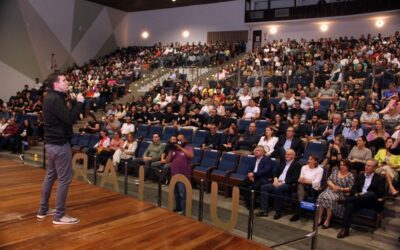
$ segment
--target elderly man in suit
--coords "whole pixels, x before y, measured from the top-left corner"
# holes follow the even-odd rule
[[[378,199],[382,198],[385,192],[385,179],[381,175],[374,173],[378,165],[377,161],[373,159],[370,159],[366,161],[364,173],[358,174],[355,180],[355,182],[351,190],[351,195],[345,200],[340,202],[345,204],[345,210],[343,223],[342,228],[336,238],[343,238],[349,236],[349,231],[353,213],[356,210],[362,208],[379,209],[379,203]]]
[[[270,182],[273,176],[273,167],[272,160],[266,157],[264,147],[258,145],[254,150],[254,154],[256,158],[256,162],[253,169],[248,173],[247,177],[241,184],[242,187],[246,189],[242,194],[248,208],[250,203],[249,196],[250,190],[252,189],[256,191],[260,189],[261,185],[266,184]]]
[[[275,214],[273,218],[276,220],[282,216],[282,208],[283,204],[284,196],[289,196],[293,189],[293,186],[297,186],[300,173],[301,169],[301,165],[295,160],[295,151],[292,149],[288,149],[285,154],[285,159],[281,160],[280,167],[275,171],[274,176],[273,183],[265,184],[261,186],[261,207],[259,211],[256,215],[259,216],[268,216],[269,199],[271,195],[274,195],[273,199],[274,201]]]

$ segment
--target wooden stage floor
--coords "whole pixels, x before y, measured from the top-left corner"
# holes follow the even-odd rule
[[[81,222],[76,225],[53,225],[50,217],[40,220],[36,218],[40,194],[41,185],[45,171],[13,161],[0,159],[0,249],[265,249],[266,247],[231,234],[214,227],[183,216],[178,215],[167,210],[105,189],[74,180],[70,186],[67,204],[67,214],[80,218]],[[51,201],[51,207],[54,207],[54,189]]]

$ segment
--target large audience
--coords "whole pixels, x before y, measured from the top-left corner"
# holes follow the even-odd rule
[[[241,156],[254,155],[257,159],[255,165],[241,185],[244,190],[245,201],[249,201],[246,191],[252,189],[261,190],[258,216],[267,216],[271,206],[275,209],[274,219],[279,219],[283,212],[283,197],[296,193],[298,203],[312,198],[320,205],[319,222],[324,229],[330,227],[332,215],[343,219],[343,229],[338,235],[339,239],[347,236],[353,212],[361,207],[379,211],[385,197],[398,195],[398,172],[400,165],[400,46],[400,32],[386,37],[381,34],[333,39],[323,38],[316,40],[279,40],[270,42],[248,54],[236,63],[219,68],[218,72],[206,84],[199,80],[193,84],[173,69],[167,81],[155,83],[144,95],[133,98],[127,103],[114,104],[119,96],[125,95],[126,84],[139,77],[142,65],[174,67],[184,65],[208,65],[213,55],[219,64],[245,50],[242,44],[194,44],[162,46],[158,44],[151,48],[122,49],[111,55],[89,63],[79,68],[74,67],[65,73],[71,83],[71,93],[84,92],[89,99],[86,104],[87,110],[105,109],[103,121],[97,121],[95,115],[88,112],[89,118],[81,133],[101,135],[99,141],[87,154],[98,156],[99,171],[103,171],[108,158],[117,166],[124,160],[131,160],[131,166],[145,165],[146,171],[154,168],[168,170],[166,156],[170,148],[160,141],[162,130],[147,137],[152,141],[143,155],[135,157],[139,142],[147,139],[137,135],[139,128],[161,127],[165,130],[170,127],[180,130],[208,131],[199,147],[203,150],[216,150],[220,152],[232,152]],[[13,132],[13,114],[35,113],[40,117],[42,85],[38,82],[32,90],[25,89],[3,106],[2,112],[12,112],[9,124],[3,119],[0,128],[2,133],[0,146],[4,146],[8,134]],[[260,163],[262,158],[272,159],[279,162],[279,167],[272,170]],[[301,217],[302,211],[298,205],[290,221],[296,221]],[[318,156],[318,150],[311,149],[311,145],[316,145],[324,152]],[[323,211],[328,215],[323,221]],[[241,82],[237,82],[239,70]],[[106,111],[106,106],[111,103],[111,107]],[[168,171],[164,174],[168,182]]]

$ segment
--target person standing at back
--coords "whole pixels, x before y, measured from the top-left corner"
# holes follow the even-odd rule
[[[72,155],[70,141],[73,132],[72,127],[75,122],[79,119],[79,115],[83,109],[84,96],[80,93],[77,96],[77,102],[68,110],[65,100],[67,92],[69,88],[69,84],[66,80],[64,75],[59,73],[53,73],[48,76],[47,82],[49,89],[48,94],[45,96],[43,104],[44,134],[45,145],[48,161],[48,166],[45,178],[43,183],[39,210],[37,216],[40,219],[53,215],[53,224],[75,224],[79,223],[79,219],[65,215],[65,204],[68,192],[68,188],[72,178]],[[49,209],[49,200],[54,182],[58,178],[58,185],[56,197],[56,210],[54,211]]]

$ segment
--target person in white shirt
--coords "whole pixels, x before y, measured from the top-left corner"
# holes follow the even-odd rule
[[[203,88],[202,84],[202,80],[198,80],[196,84],[191,88],[190,92],[193,93],[194,93],[195,89],[198,89],[200,93],[201,93],[201,92]]]
[[[285,94],[285,95],[279,102],[280,105],[282,102],[286,102],[287,106],[290,108],[292,107],[295,102],[295,100],[291,91],[287,91]]]
[[[260,108],[256,106],[255,107],[255,103],[253,99],[250,99],[247,107],[245,108],[243,118],[246,119],[258,119],[260,116]]]
[[[250,99],[252,99],[250,95],[249,96],[249,92],[248,89],[243,89],[243,95],[240,96],[239,99],[242,103],[242,106],[245,107],[249,104]]]
[[[114,152],[113,157],[113,162],[114,166],[117,166],[122,158],[124,160],[133,159],[137,148],[137,142],[133,133],[129,133],[127,137],[127,139],[124,143],[122,149],[118,149]]]
[[[319,166],[319,161],[318,156],[314,154],[310,154],[308,160],[308,164],[303,166],[300,173],[299,182],[297,186],[297,196],[299,203],[304,200],[307,196],[317,197],[323,175],[323,168]],[[289,221],[296,221],[300,219],[301,211],[300,205],[298,206],[295,213]]]
[[[0,130],[0,134],[2,134],[5,129],[8,125],[7,120],[4,116],[3,118],[1,118]]]
[[[274,136],[274,131],[271,127],[267,127],[265,130],[265,132],[264,136],[261,137],[258,143],[259,146],[263,146],[264,149],[266,153],[264,154],[269,157],[274,152],[274,148],[276,144],[278,141],[278,137]]]
[[[262,88],[260,80],[257,79],[254,84],[254,85],[251,89],[250,94],[252,98],[260,97],[259,96],[259,91],[262,91],[263,90],[263,86]]]
[[[121,133],[123,137],[126,137],[129,133],[133,133],[135,131],[135,127],[133,123],[132,122],[131,117],[126,117],[126,122],[122,125],[121,129]]]
[[[301,90],[300,93],[300,97],[301,103],[300,108],[306,111],[307,111],[313,108],[314,107],[313,102],[313,100],[309,97],[307,97],[306,92],[305,90]]]

